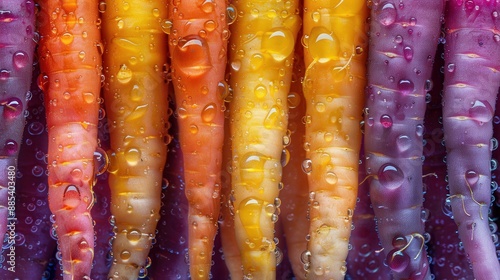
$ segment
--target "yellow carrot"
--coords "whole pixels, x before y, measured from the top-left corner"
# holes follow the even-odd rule
[[[148,253],[155,235],[156,224],[159,218],[162,178],[162,172],[166,159],[166,150],[168,119],[167,85],[165,78],[167,55],[167,39],[162,27],[166,29],[167,7],[166,1],[159,0],[153,1],[130,0],[126,1],[108,0],[102,17],[103,23],[103,39],[105,43],[104,63],[106,79],[104,95],[110,133],[111,146],[109,172],[109,183],[111,190],[111,210],[114,220],[113,263],[108,276],[112,279],[136,279],[139,275],[143,276],[146,272]]]
[[[232,3],[238,12],[238,18],[231,27],[230,56],[230,81],[233,91],[230,120],[232,144],[232,186],[235,200],[233,204],[235,211],[234,223],[237,243],[241,253],[243,270],[243,274],[246,279],[274,279],[276,264],[274,234],[274,223],[278,217],[280,201],[278,197],[282,171],[281,158],[283,147],[283,138],[286,134],[288,109],[287,101],[292,71],[294,44],[300,24],[297,7],[299,1],[275,1],[237,0]]]
[[[306,127],[305,148],[307,157],[302,163],[303,171],[308,174],[309,188],[309,209],[310,225],[308,249],[303,255],[307,277],[311,279],[344,279],[347,268],[345,262],[347,255],[353,213],[357,196],[358,176],[358,159],[361,140],[361,132],[359,128],[364,100],[366,51],[367,45],[366,26],[367,12],[366,1],[357,0],[349,1],[319,1],[305,1],[304,27],[305,63],[307,69],[303,85],[307,106],[305,119]]]
[[[172,65],[172,77],[175,93],[179,127],[179,138],[184,160],[184,179],[186,183],[186,195],[189,205],[188,223],[189,227],[189,252],[190,274],[192,279],[208,279],[211,265],[213,247],[220,207],[221,170],[224,133],[224,106],[223,93],[228,89],[224,81],[226,64],[227,42],[229,35],[225,14],[227,5],[225,0],[203,1],[191,0],[173,1],[169,8],[169,17],[172,22],[169,41]]]

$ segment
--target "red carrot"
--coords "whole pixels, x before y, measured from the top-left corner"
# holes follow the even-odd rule
[[[92,189],[95,180],[94,153],[97,148],[98,101],[101,84],[101,53],[99,52],[100,34],[98,27],[98,18],[97,1],[54,1],[40,0],[39,24],[41,39],[39,49],[39,55],[42,74],[39,78],[39,84],[45,93],[45,100],[49,141],[48,154],[48,163],[49,206],[55,217],[55,226],[62,258],[64,279],[90,279],[90,273],[94,252],[94,237],[93,222],[90,212],[94,199]]]
[[[497,95],[500,84],[500,21],[498,17],[498,1],[481,0],[471,1],[448,1],[448,9],[446,15],[445,75],[443,109],[444,138],[446,143],[448,172],[450,195],[448,199],[451,204],[455,221],[458,226],[459,234],[473,268],[475,279],[499,279],[500,267],[492,239],[488,221],[488,212],[491,194],[491,178],[490,163],[491,157],[490,142],[493,133],[492,122]]]
[[[21,143],[25,118],[25,111],[30,87],[35,44],[33,40],[35,30],[34,26],[35,22],[34,2],[30,0],[17,0],[0,2],[0,109],[0,235],[2,239],[7,230],[8,218],[10,223],[15,217],[15,198],[17,159]],[[13,239],[9,238],[9,244],[13,244]]]
[[[377,220],[378,233],[387,258],[386,261],[396,279],[409,277],[430,279],[430,273],[424,245],[424,225],[421,218],[423,196],[422,173],[422,138],[424,130],[423,124],[426,90],[430,82],[433,59],[437,46],[440,28],[440,19],[443,11],[444,1],[427,0],[412,3],[400,2],[373,2],[371,17],[371,34],[365,126],[366,171],[371,178],[370,195]]]

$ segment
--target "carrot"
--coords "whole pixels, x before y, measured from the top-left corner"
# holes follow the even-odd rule
[[[337,2],[319,1],[305,1],[304,38],[305,47],[304,58],[306,69],[303,89],[306,101],[306,130],[304,147],[306,151],[306,157],[302,165],[304,172],[308,175],[310,208],[309,213],[310,221],[308,249],[304,257],[306,272],[310,278],[343,279],[347,269],[345,261],[347,256],[349,239],[358,186],[358,162],[361,139],[360,124],[364,99],[363,93],[365,84],[367,37],[365,24],[368,10],[364,1]]]
[[[179,138],[184,160],[184,179],[186,183],[186,195],[189,205],[188,223],[189,227],[189,253],[190,273],[192,279],[208,279],[211,265],[213,245],[217,230],[220,202],[222,151],[224,136],[224,103],[222,94],[225,74],[228,33],[226,17],[226,0],[208,1],[174,1],[169,7],[169,17],[172,21],[172,27],[170,31],[169,44],[172,64],[171,71],[175,94],[179,127]]]
[[[396,279],[405,278],[430,279],[429,266],[424,246],[424,224],[421,218],[423,197],[422,172],[422,138],[424,130],[423,121],[425,113],[426,88],[429,88],[433,61],[438,42],[440,27],[440,18],[443,11],[444,1],[429,0],[409,3],[394,4],[390,2],[373,3],[371,15],[370,46],[365,123],[366,170],[371,179],[370,186],[370,196],[376,218],[379,237],[387,257],[386,261]]]
[[[283,171],[283,189],[279,195],[281,202],[281,208],[280,221],[283,226],[285,236],[285,240],[280,240],[280,244],[285,241],[288,251],[288,260],[289,260],[296,279],[305,279],[305,275],[301,258],[302,253],[307,250],[307,242],[306,237],[309,231],[309,222],[307,218],[308,200],[308,190],[307,175],[302,171],[301,166],[305,156],[305,151],[303,148],[305,127],[302,121],[306,107],[302,90],[302,82],[304,75],[303,49],[300,42],[296,44],[293,71],[290,90],[287,100],[289,108],[288,133],[284,143],[286,147],[283,151],[282,157]]]
[[[491,158],[490,141],[493,135],[492,122],[497,95],[500,84],[500,39],[498,13],[500,5],[497,1],[478,0],[480,1],[449,1],[446,16],[445,75],[443,105],[444,138],[447,152],[447,160],[450,195],[448,199],[451,204],[455,221],[458,226],[459,235],[470,261],[476,279],[499,279],[500,267],[492,239],[488,221],[488,212],[491,194],[491,177],[490,162]]]
[[[239,0],[232,3],[238,12],[237,21],[231,26],[230,57],[230,83],[233,90],[230,121],[232,146],[232,189],[235,199],[233,203],[235,211],[234,224],[237,244],[241,254],[244,277],[255,279],[274,279],[276,262],[274,236],[273,231],[280,205],[278,196],[282,170],[281,159],[283,138],[286,134],[288,109],[287,101],[292,71],[294,44],[300,24],[300,19],[296,12],[298,1],[251,1]]]
[[[155,230],[160,214],[162,171],[166,161],[166,143],[170,139],[167,134],[168,124],[167,85],[164,72],[167,68],[167,44],[166,35],[162,29],[166,28],[167,6],[165,1],[114,1],[107,1],[102,15],[103,27],[103,39],[105,43],[104,63],[106,80],[104,91],[104,97],[109,126],[111,146],[109,153],[110,163],[108,168],[111,193],[111,211],[114,220],[115,236],[112,247],[113,255],[113,263],[108,276],[113,279],[134,279],[147,273],[146,264],[149,250],[155,237]]]
[[[0,30],[2,35],[0,39],[0,236],[3,237],[6,233],[8,223],[12,233],[16,232],[11,224],[15,217],[15,205],[14,201],[16,185],[16,171],[18,160],[19,149],[21,145],[25,117],[24,113],[27,107],[27,99],[30,87],[35,43],[33,42],[35,20],[34,1],[17,1],[1,1],[0,6]],[[14,245],[13,235],[8,239],[8,243]]]
[[[94,237],[93,222],[90,212],[93,202],[92,186],[95,180],[94,153],[97,148],[98,101],[101,84],[101,55],[99,51],[100,37],[98,26],[98,18],[97,1],[83,1],[65,2],[40,0],[39,27],[40,35],[39,56],[42,73],[39,77],[39,85],[44,89],[49,142],[48,151],[48,164],[49,206],[55,217],[55,226],[62,258],[64,279],[90,279],[90,273],[94,252]]]

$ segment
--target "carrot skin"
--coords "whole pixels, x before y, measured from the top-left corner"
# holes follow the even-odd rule
[[[292,70],[294,45],[300,25],[300,19],[296,12],[298,1],[257,1],[239,0],[232,3],[238,12],[236,22],[231,25],[230,58],[230,83],[233,90],[233,98],[231,102],[231,109],[232,185],[235,199],[233,203],[235,211],[234,224],[238,246],[241,256],[244,277],[263,280],[275,278],[276,264],[274,236],[274,224],[280,203],[278,197],[282,171],[281,160],[283,138],[286,134],[288,109],[287,102]]]
[[[475,1],[475,6],[470,6],[468,2],[449,1],[446,15],[445,78],[443,108],[443,121],[447,154],[448,175],[450,190],[449,198],[462,242],[472,264],[475,279],[497,279],[500,274],[500,267],[488,223],[488,212],[491,194],[491,178],[490,163],[491,157],[490,142],[493,132],[492,121],[500,80],[500,47],[498,41],[500,41],[500,20],[493,16],[499,6],[496,1]]]
[[[162,174],[166,159],[168,137],[168,89],[164,71],[168,70],[167,59],[167,39],[163,29],[167,16],[167,1],[138,1],[106,1],[106,9],[102,15],[103,40],[105,44],[104,63],[106,80],[104,88],[104,97],[110,132],[111,149],[108,153],[110,159],[109,172],[109,182],[111,190],[111,212],[114,218],[115,236],[113,243],[113,263],[108,276],[113,279],[134,279],[145,274],[148,254],[154,238],[156,226],[160,216]]]
[[[1,1],[0,8],[2,12],[0,20],[0,62],[0,236],[4,236],[7,230],[8,218],[14,218],[15,214],[12,208],[8,204],[9,197],[14,197],[15,187],[15,171],[17,167],[19,150],[21,144],[25,117],[24,113],[27,107],[27,94],[30,88],[35,44],[33,40],[35,29],[35,14],[33,1]]]
[[[347,270],[346,261],[353,214],[358,190],[358,163],[362,136],[359,124],[362,119],[362,111],[364,103],[364,88],[366,84],[367,30],[366,19],[368,15],[368,9],[365,1],[305,1],[304,36],[305,50],[304,57],[306,68],[304,83],[304,94],[307,104],[305,120],[306,126],[305,142],[306,158],[302,164],[304,172],[308,175],[309,189],[309,217],[310,221],[308,250],[305,254],[304,260],[308,278],[313,279],[343,279]]]
[[[186,183],[186,194],[189,204],[188,224],[189,228],[189,256],[191,279],[208,279],[211,265],[213,246],[216,233],[220,206],[222,151],[224,135],[224,103],[220,88],[224,83],[228,33],[226,18],[226,0],[220,0],[208,2],[187,1],[173,1],[169,6],[169,17],[172,21],[172,27],[170,31],[169,44],[172,64],[171,71],[175,94],[179,127],[179,135],[184,161],[184,179]]]
[[[97,148],[98,101],[101,84],[101,54],[97,48],[100,41],[100,33],[97,26],[98,20],[97,1],[78,1],[72,2],[40,1],[39,28],[41,37],[39,51],[40,64],[42,73],[39,77],[39,84],[44,90],[49,138],[48,155],[48,163],[49,206],[55,217],[55,226],[62,255],[64,279],[89,279],[94,251],[94,237],[93,222],[90,212],[93,202],[92,186],[94,182],[94,153]]]
[[[440,28],[440,19],[443,13],[444,1],[419,1],[418,6],[412,7],[404,3],[398,5],[391,2],[373,3],[372,7],[370,32],[371,36],[365,123],[366,172],[371,176],[370,195],[377,220],[378,233],[387,258],[387,262],[392,269],[395,279],[414,277],[430,279],[429,266],[424,248],[424,225],[421,219],[423,197],[422,174],[422,138],[424,130],[423,121],[425,110],[426,83],[431,76],[432,64],[437,45]]]

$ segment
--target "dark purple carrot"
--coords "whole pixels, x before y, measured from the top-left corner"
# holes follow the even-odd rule
[[[395,1],[373,2],[371,16],[371,36],[368,72],[367,104],[365,122],[365,146],[367,175],[371,177],[370,195],[376,217],[379,236],[386,255],[386,262],[392,270],[394,278],[430,279],[430,272],[424,245],[424,224],[421,219],[423,197],[422,174],[422,143],[426,88],[430,82],[433,59],[437,46],[440,28],[440,21],[445,1],[427,0],[415,2],[399,2]]]
[[[34,2],[29,0],[0,1],[0,121],[0,237],[3,237],[7,230],[7,225],[14,220],[6,220],[15,217],[15,197],[17,158],[21,143],[25,118],[25,112],[30,87],[35,43],[33,39],[35,28]],[[13,244],[12,239],[8,239],[8,244]]]
[[[469,267],[465,253],[459,239],[457,232],[457,227],[454,221],[450,206],[446,199],[448,191],[446,187],[446,163],[443,161],[446,154],[445,148],[443,144],[442,111],[442,93],[444,77],[443,70],[444,59],[440,58],[436,58],[432,76],[433,86],[427,96],[427,108],[425,117],[424,152],[425,159],[423,169],[424,178],[425,192],[424,210],[422,218],[426,220],[426,230],[429,234],[430,240],[427,244],[428,248],[428,253],[433,257],[430,266],[431,270],[436,279],[444,280],[459,279],[469,280],[473,279],[472,271]],[[443,45],[440,44],[437,52],[436,57],[443,53]]]
[[[12,279],[16,277],[20,279],[40,279],[46,276],[45,271],[49,261],[56,248],[56,241],[49,235],[53,225],[50,221],[50,212],[47,202],[47,194],[48,190],[46,168],[47,138],[45,115],[43,104],[42,92],[38,88],[36,80],[38,69],[34,72],[31,93],[28,97],[26,124],[24,131],[24,140],[20,143],[19,160],[16,185],[16,215],[17,221],[15,227],[16,238],[15,251],[4,250],[2,255],[4,260],[0,274],[0,279]],[[15,272],[10,269],[14,265]]]
[[[488,214],[491,198],[491,172],[490,168],[491,152],[491,139],[493,135],[492,122],[497,94],[500,84],[500,23],[497,10],[500,6],[497,1],[484,0],[466,1],[448,1],[446,17],[445,74],[443,112],[444,137],[446,146],[450,195],[448,199],[453,210],[453,214],[458,227],[460,238],[471,262],[476,279],[499,279],[500,268],[489,225]]]

